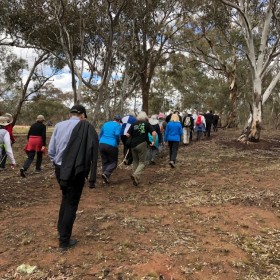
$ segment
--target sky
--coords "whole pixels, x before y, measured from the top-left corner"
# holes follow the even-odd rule
[[[55,87],[63,91],[63,92],[72,91],[71,82],[71,75],[68,67],[64,67],[62,71],[59,74],[52,77],[51,81]],[[37,55],[33,49],[29,49],[13,47],[13,51],[18,57],[23,59],[27,61],[30,68],[32,66],[33,62]],[[27,78],[28,74],[28,71],[23,71],[23,81],[24,83]],[[47,67],[44,71],[48,71]]]

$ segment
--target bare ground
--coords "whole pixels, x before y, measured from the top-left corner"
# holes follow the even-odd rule
[[[14,170],[8,169],[0,173],[0,279],[119,279],[161,279],[170,280],[187,279],[192,280],[205,279],[222,280],[240,279],[269,280],[280,279],[280,193],[279,189],[280,173],[280,132],[263,131],[261,143],[245,145],[236,142],[239,131],[229,130],[224,131],[220,130],[211,139],[193,143],[188,147],[181,146],[179,150],[178,163],[176,169],[170,169],[166,150],[155,166],[147,166],[139,187],[134,187],[129,177],[131,170],[123,165],[112,176],[110,188],[104,185],[99,175],[97,187],[91,190],[86,186],[83,193],[73,231],[73,237],[80,241],[75,248],[63,253],[58,250],[56,224],[61,194],[48,159],[44,158],[44,170],[42,174],[36,174],[30,169],[28,178],[24,179],[19,176],[19,168],[24,159],[23,149],[25,138],[18,136],[14,149],[19,166]],[[37,267],[32,274],[16,269],[23,264]]]

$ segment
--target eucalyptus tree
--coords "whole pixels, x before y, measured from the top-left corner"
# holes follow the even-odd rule
[[[37,44],[34,44],[32,37],[36,38],[36,27],[33,23],[41,17],[38,14],[34,15],[34,19],[29,17],[34,6],[26,1],[24,2],[1,0],[0,21],[0,45],[5,46],[11,54],[7,57],[8,61],[8,65],[4,65],[5,56],[1,56],[3,74],[2,76],[6,84],[10,86],[4,90],[5,96],[4,101],[12,107],[8,110],[14,114],[13,122],[15,124],[21,111],[23,105],[27,101],[55,75],[63,66],[49,51],[38,49],[32,49]],[[28,49],[32,55],[31,59],[26,60],[22,58],[18,58],[13,52],[13,46]],[[40,37],[44,37],[43,32],[42,32]]]
[[[88,1],[74,0],[26,0],[23,2],[1,0],[6,2],[8,14],[6,26],[12,38],[20,38],[27,45],[51,53],[61,60],[69,67],[72,77],[72,85],[75,102],[80,102],[80,98],[81,82],[91,90],[92,94],[97,96],[93,118],[95,118],[108,94],[108,88],[115,64],[114,56],[117,48],[121,47],[117,41],[121,34],[119,22],[121,13],[129,0],[114,1],[106,0],[92,0]],[[77,78],[79,81],[77,90]]]
[[[252,105],[251,112],[247,127],[239,139],[241,141],[259,141],[261,132],[263,117],[263,105],[272,93],[280,78],[279,64],[280,54],[280,26],[279,22],[280,14],[280,2],[277,0],[265,0],[261,1],[257,0],[217,0],[226,6],[231,15],[231,25],[238,30],[243,37],[244,45],[239,47],[239,51],[245,55],[248,61],[252,82]]]
[[[67,106],[67,103],[69,95],[67,93],[63,93],[60,89],[54,87],[54,85],[50,82],[48,82],[33,95],[32,96],[22,109],[21,113],[19,117],[19,122],[25,124],[31,124],[36,116],[40,114],[44,115],[47,122],[55,123],[67,119],[69,116],[69,106]]]
[[[77,49],[78,25],[79,21],[77,4],[73,5],[72,1],[51,1],[37,0],[31,1],[27,0],[23,1],[9,0],[2,0],[4,8],[2,12],[4,30],[6,35],[6,40],[1,42],[11,45],[14,45],[18,47],[27,47],[42,50],[46,53],[52,53],[64,61],[70,68],[72,75],[72,86],[75,98],[77,101],[76,85],[73,60],[75,49]],[[75,37],[76,41],[75,43],[73,37],[74,32],[76,35]]]
[[[97,27],[96,31],[92,30],[87,39],[86,37],[85,61],[89,71],[88,79],[82,79],[85,86],[92,90],[97,89],[95,109],[93,113],[93,119],[95,119],[105,101],[110,98],[110,81],[114,80],[114,76],[116,76],[120,73],[116,73],[119,66],[118,56],[119,50],[123,47],[122,42],[122,32],[121,28],[124,20],[122,14],[129,1],[130,0],[112,1],[108,0],[104,1],[96,1],[95,5],[92,2],[90,10],[97,11],[97,16],[94,18],[90,18],[90,21],[94,21],[94,26]]]
[[[212,68],[208,69],[206,65],[201,63],[182,54],[175,54],[171,56],[168,75],[174,88],[181,94],[182,100],[181,109],[190,109],[206,111],[207,110],[213,110],[218,112],[221,114],[225,112],[230,105],[230,103],[225,93],[227,93],[227,84],[222,74],[216,71]]]
[[[0,47],[0,62],[1,60],[0,67],[0,99],[4,99],[5,98],[5,94],[10,91],[15,81],[15,79],[12,74],[13,72],[12,68],[13,69],[19,61],[16,61],[17,58],[15,54],[14,54],[6,47],[1,46],[3,47]]]
[[[21,111],[22,107],[26,101],[29,101],[50,79],[57,73],[57,69],[45,71],[40,67],[43,63],[49,59],[50,54],[43,52],[39,52],[37,57],[34,58],[31,63],[21,58],[14,57],[11,62],[9,66],[4,70],[4,79],[10,86],[5,92],[5,96],[4,100],[6,101],[10,100],[10,109],[9,111],[13,113],[13,123],[15,124]]]
[[[240,41],[240,36],[236,29],[231,24],[231,16],[229,12],[224,10],[224,6],[216,1],[204,1],[197,7],[197,11],[193,16],[188,26],[186,26],[187,36],[189,37],[189,31],[191,28],[193,40],[184,46],[187,51],[191,54],[190,59],[205,65],[204,69],[210,73],[214,70],[220,77],[224,77],[225,81],[228,85],[228,91],[224,93],[228,96],[229,100],[227,108],[228,112],[223,112],[227,114],[227,121],[223,124],[227,127],[236,126],[237,120],[238,93],[237,74],[238,61],[242,59],[238,53],[236,46]],[[184,39],[185,35],[183,32],[180,40],[187,41],[190,39],[188,38]]]
[[[33,56],[32,59],[25,59],[14,54],[10,48],[6,46],[0,48],[0,78],[0,96],[2,105],[7,110],[13,114],[13,122],[15,124],[20,113],[23,105],[27,101],[41,88],[57,73],[57,67],[44,71],[44,66],[42,66],[47,60],[49,64],[55,64],[55,59],[48,53],[39,51],[37,52],[31,51]]]
[[[160,112],[167,112],[173,109],[181,109],[181,100],[181,96],[177,89],[173,86],[172,82],[172,78],[168,69],[170,67],[159,67],[156,71],[155,76],[152,83],[151,91],[151,95],[149,101],[150,114],[157,114]],[[175,102],[179,100],[180,102]]]
[[[186,23],[187,13],[183,10],[181,1],[177,0],[164,1],[160,0],[131,0],[125,11],[125,15],[127,19],[125,34],[127,39],[124,49],[127,58],[131,64],[130,66],[137,75],[140,84],[142,97],[142,110],[149,112],[149,103],[151,84],[157,67],[166,64],[169,54],[175,51],[174,41],[172,39]]]

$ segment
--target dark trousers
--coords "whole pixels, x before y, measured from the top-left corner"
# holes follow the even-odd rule
[[[124,157],[126,157],[126,160],[127,164],[131,165],[129,164],[131,164],[133,160],[132,153],[131,149],[128,148],[126,144],[126,142],[128,138],[126,135],[122,135],[121,138],[124,148],[123,151]],[[128,151],[128,155],[127,153]]]
[[[206,123],[206,136],[209,138],[210,137],[211,129],[212,124],[210,123]]]
[[[200,141],[203,133],[202,130],[198,130],[197,133],[197,141]]]
[[[76,214],[78,206],[82,192],[85,182],[85,177],[83,173],[80,173],[74,178],[69,182],[67,187],[61,186],[60,187],[62,191],[62,196],[58,219],[57,228],[59,235],[59,241],[60,245],[67,245],[69,241],[72,234],[72,230],[74,222],[76,218]],[[55,166],[55,172],[56,178],[59,184],[60,178],[60,166]]]
[[[174,141],[170,141],[168,142],[169,148],[169,157],[170,161],[173,161],[175,163],[180,142]]]
[[[102,162],[102,173],[106,175],[108,177],[110,177],[114,170],[116,169],[118,161],[118,148],[110,145],[104,144],[101,143],[99,146]]]
[[[213,128],[214,132],[217,132],[218,131],[217,126],[218,128],[218,123],[213,123]]]
[[[32,163],[35,157],[35,154],[37,154],[36,163],[36,170],[41,170],[42,159],[43,157],[43,152],[39,151],[40,152],[31,151],[27,151],[27,155],[28,157],[25,161],[23,165],[24,170],[28,170],[28,169]]]

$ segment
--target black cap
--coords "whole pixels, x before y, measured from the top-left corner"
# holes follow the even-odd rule
[[[84,106],[77,104],[78,105],[74,105],[70,110],[70,113],[75,113],[80,114],[84,113],[86,119],[87,117],[86,110]]]
[[[122,121],[122,117],[119,115],[115,115],[114,118],[114,120],[120,121],[121,122]]]

